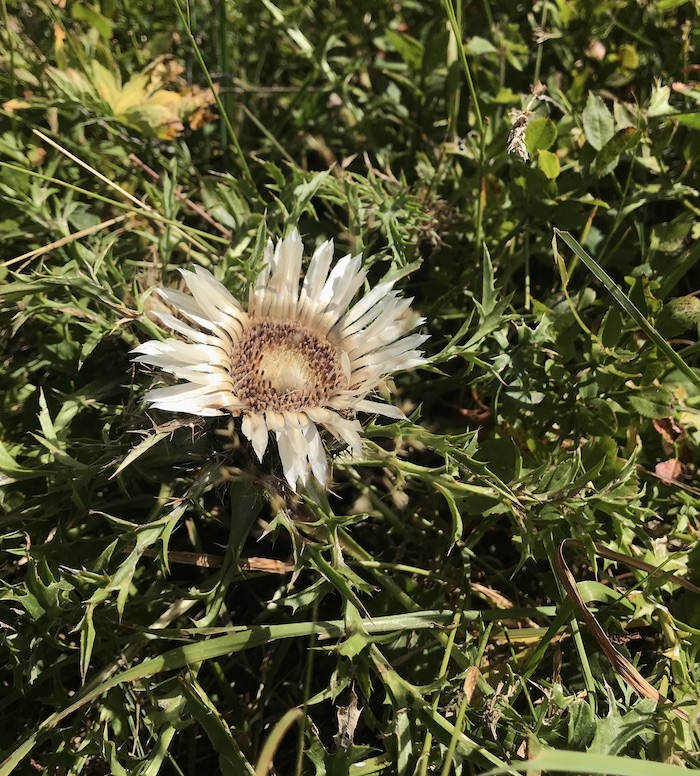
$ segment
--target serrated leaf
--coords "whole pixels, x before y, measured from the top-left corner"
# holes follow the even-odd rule
[[[222,776],[242,776],[255,773],[253,768],[243,754],[221,714],[199,683],[193,678],[182,677],[179,682],[187,702],[187,707],[193,718],[199,723],[206,735],[213,749],[218,754],[218,764]]]
[[[674,397],[670,389],[663,386],[656,387],[651,386],[641,390],[639,393],[631,395],[629,399],[632,406],[638,413],[644,417],[655,419],[670,417],[673,411],[673,407],[675,403]]]
[[[579,750],[588,745],[595,733],[596,729],[596,718],[590,703],[586,700],[576,699],[569,709],[568,732],[568,747]]]
[[[127,455],[110,478],[111,479],[115,477],[153,446],[165,437],[172,433],[172,428],[156,432],[148,436],[134,448]]]
[[[80,666],[81,680],[84,684],[88,670],[96,636],[93,618],[94,605],[88,604],[86,608],[85,614],[76,629],[80,632]]]
[[[97,61],[93,61],[91,69],[92,82],[97,92],[103,100],[115,114],[114,107],[118,102],[122,88],[120,79],[109,70]]]
[[[674,113],[674,109],[670,105],[669,99],[671,91],[669,86],[661,86],[663,87],[654,88],[646,112],[649,117],[656,117]]]
[[[614,755],[621,751],[626,744],[639,734],[648,731],[648,724],[657,712],[657,705],[654,700],[646,698],[637,702],[633,708],[624,714],[620,714],[614,706],[607,717],[598,720],[595,736],[588,749],[590,753]]]
[[[93,107],[99,100],[99,96],[90,82],[79,72],[73,69],[62,70],[54,67],[47,67],[45,73],[46,77],[60,94],[71,102],[89,107]]]

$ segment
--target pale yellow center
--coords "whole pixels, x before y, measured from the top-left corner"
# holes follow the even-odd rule
[[[232,355],[231,372],[237,397],[255,412],[275,411],[297,411],[322,405],[339,390],[346,390],[348,381],[342,368],[340,353],[326,338],[295,322],[263,319],[252,322],[242,335]]]
[[[263,351],[257,371],[261,379],[268,381],[273,389],[282,394],[294,391],[312,390],[316,382],[315,375],[305,355],[296,348],[283,345],[273,349],[267,349]]]

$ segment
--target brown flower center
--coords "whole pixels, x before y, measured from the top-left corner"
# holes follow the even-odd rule
[[[237,396],[255,412],[274,411],[297,411],[306,407],[319,406],[337,391],[347,386],[338,351],[330,342],[295,322],[263,319],[252,323],[243,334],[232,356],[232,372]]]

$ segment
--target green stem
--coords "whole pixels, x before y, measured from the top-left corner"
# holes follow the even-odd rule
[[[237,153],[244,176],[249,183],[253,184],[253,178],[244,153],[230,120],[224,104],[216,88],[191,29],[190,22],[190,9],[189,0],[187,0],[187,15],[181,7],[179,0],[172,0],[180,18],[199,64],[212,91],[219,111],[229,136]]]
[[[544,41],[538,43],[536,58],[535,70],[533,79],[533,83],[537,83],[539,81],[543,51]],[[540,27],[543,32],[546,23],[548,8],[548,4],[547,0],[543,0],[541,21],[540,22]]]
[[[439,680],[444,681],[447,677],[448,670],[454,642],[461,619],[461,614],[463,606],[463,600],[459,609],[455,612],[453,620],[451,624],[452,630],[450,631],[443,655],[439,672]],[[429,763],[429,755],[433,737],[429,729],[426,733],[419,761],[418,767],[416,771],[417,776],[427,776],[427,771]],[[436,690],[432,705],[433,712],[437,715],[440,699],[440,691]],[[453,736],[454,743],[456,748],[456,737]]]
[[[16,94],[16,85],[14,59],[14,44],[12,31],[9,25],[9,18],[7,10],[6,0],[2,0],[2,12],[3,24],[7,34],[8,42],[9,65],[9,69],[11,89],[11,94],[14,98]]]
[[[480,133],[484,135],[484,124],[476,91],[462,41],[462,34],[458,22],[452,0],[443,0],[443,4],[452,27],[457,43],[458,54],[465,74],[472,101],[477,127]]]

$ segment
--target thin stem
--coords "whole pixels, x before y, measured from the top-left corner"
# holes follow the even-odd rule
[[[538,45],[536,57],[535,70],[533,80],[535,84],[539,81],[543,51],[544,39]],[[547,18],[548,4],[547,0],[542,0],[542,14],[540,22],[540,28],[543,33]]]
[[[480,138],[479,171],[479,191],[477,199],[477,208],[475,230],[475,242],[480,251],[483,238],[483,221],[486,204],[486,182],[484,174],[486,150],[486,135],[483,131]]]
[[[249,183],[253,184],[253,177],[249,167],[243,150],[231,123],[224,104],[217,90],[192,31],[190,23],[190,9],[189,0],[187,0],[187,15],[183,10],[178,0],[172,0],[180,18],[199,64],[212,91],[219,111],[227,131],[237,153],[245,177]]]
[[[438,676],[440,681],[444,681],[447,677],[450,660],[458,627],[460,624],[462,611],[464,601],[460,603],[459,609],[455,611],[448,640],[444,651]],[[432,734],[428,729],[425,737],[418,767],[416,771],[417,776],[427,776],[427,771],[429,763],[429,754],[433,739]],[[440,691],[436,690],[432,705],[433,712],[437,713],[440,700]]]
[[[182,229],[177,222],[171,221],[162,216],[154,208],[140,200],[103,174],[72,153],[41,131],[34,129],[33,132],[45,142],[50,145],[78,165],[89,172],[108,186],[117,191],[134,204],[140,210],[146,213],[159,215],[166,225],[175,228],[185,239],[201,248],[205,250],[211,250],[209,246],[194,238]]]
[[[478,130],[483,136],[484,132],[484,124],[475,87],[462,42],[461,31],[456,15],[452,0],[443,0],[443,4],[452,27],[457,43],[457,48],[460,61],[464,70],[471,97]]]
[[[305,721],[307,718],[308,701],[311,695],[311,688],[313,673],[315,650],[317,635],[314,633],[310,633],[307,652],[307,662],[304,680],[302,712],[304,721],[299,726],[297,750],[297,759],[296,763],[295,776],[302,776],[304,753],[304,737],[306,726]],[[318,618],[318,606],[319,602],[317,598],[313,605],[312,618],[315,623]]]
[[[106,203],[113,207],[132,213],[138,212],[160,223],[178,227],[180,231],[210,239],[220,243],[228,244],[228,240],[213,234],[191,227],[183,225],[169,219],[151,208],[146,210],[132,206],[127,203],[112,199],[46,174],[31,170],[0,160],[0,169],[7,169],[41,180],[57,185],[84,195],[90,199]],[[204,247],[209,252],[213,251],[211,247],[200,243],[200,247]]]
[[[7,10],[6,0],[2,0],[2,14],[4,29],[6,30],[8,39],[9,69],[11,89],[12,98],[16,93],[16,85],[14,61],[14,44],[12,32],[9,23],[9,18]]]

